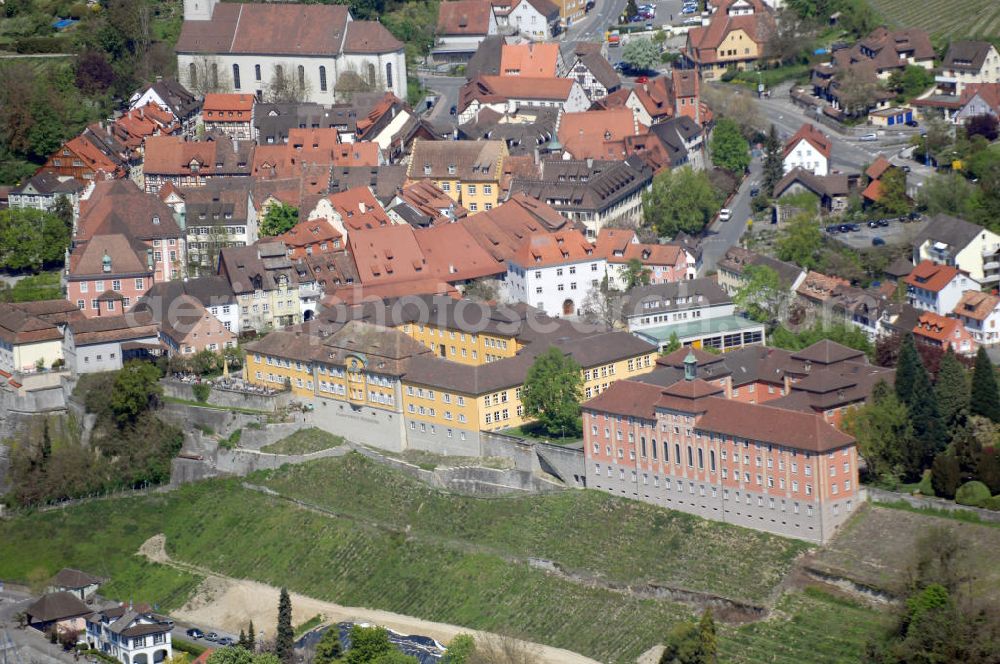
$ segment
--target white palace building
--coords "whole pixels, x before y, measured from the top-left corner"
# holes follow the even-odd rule
[[[184,0],[184,23],[176,46],[179,81],[193,92],[245,92],[267,100],[277,80],[298,91],[300,100],[328,104],[344,100],[348,93],[366,89],[391,92],[401,99],[406,99],[407,82],[404,46],[379,22],[354,20],[345,5],[314,5],[277,3],[222,3],[217,0]]]

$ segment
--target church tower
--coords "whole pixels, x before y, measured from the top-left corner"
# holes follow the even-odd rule
[[[186,21],[207,21],[211,20],[213,12],[218,0],[184,0],[183,13],[183,19]]]

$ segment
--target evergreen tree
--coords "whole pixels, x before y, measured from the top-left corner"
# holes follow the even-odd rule
[[[895,387],[897,396],[901,402],[910,407],[914,383],[918,372],[926,374],[915,347],[912,334],[907,333],[904,337],[900,347],[896,366]]]
[[[971,426],[963,426],[953,434],[952,452],[958,464],[963,482],[978,478],[978,467],[983,447]]]
[[[243,648],[249,651],[251,649],[247,645],[246,635],[243,629],[241,628],[237,644],[238,647]]]
[[[286,588],[282,588],[280,592],[277,624],[275,653],[280,661],[284,664],[290,664],[294,659],[294,633],[292,625],[292,609],[289,595]]]
[[[909,410],[913,433],[912,441],[907,454],[906,467],[908,476],[913,479],[919,478],[923,470],[929,466],[937,453],[943,450],[947,443],[947,433],[943,424],[934,392],[930,384],[927,372],[918,359],[910,394]]]
[[[969,400],[969,390],[965,370],[957,358],[950,345],[940,362],[935,388],[935,392],[943,421],[949,431],[955,431],[963,425],[968,414]]]
[[[247,636],[247,649],[251,652],[255,652],[256,648],[255,637],[255,630],[253,622],[251,620],[248,627]]]
[[[706,608],[701,618],[699,625],[699,634],[701,650],[701,660],[702,664],[714,664],[718,661],[717,656],[718,642],[715,623],[710,608]]]
[[[783,147],[773,123],[765,142],[765,157],[763,167],[763,192],[765,196],[772,197],[774,188],[784,175],[783,152]]]
[[[317,645],[313,664],[331,664],[339,660],[343,655],[342,645],[337,624],[333,624],[325,631]]]
[[[671,333],[668,344],[664,349],[664,352],[669,354],[683,347],[675,330],[674,332]]]
[[[942,452],[935,457],[932,466],[931,483],[937,496],[950,499],[954,498],[957,489],[961,482],[959,462],[952,456]]]
[[[1000,394],[998,390],[994,368],[984,348],[980,347],[976,357],[972,380],[970,399],[970,413],[986,417],[995,422],[1000,422]]]

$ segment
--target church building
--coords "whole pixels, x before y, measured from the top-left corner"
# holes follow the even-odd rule
[[[184,0],[184,23],[176,46],[179,82],[187,88],[201,94],[213,92],[238,92],[254,94],[266,101],[306,101],[329,104],[347,100],[352,93],[372,90],[392,92],[401,99],[406,99],[407,82],[404,46],[379,22],[354,20],[345,5],[266,3],[223,3],[218,0]]]

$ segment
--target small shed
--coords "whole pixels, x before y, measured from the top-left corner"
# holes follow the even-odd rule
[[[95,594],[104,579],[89,574],[73,568],[63,568],[55,576],[49,589],[51,593],[66,592],[73,594],[82,601],[86,602]]]

